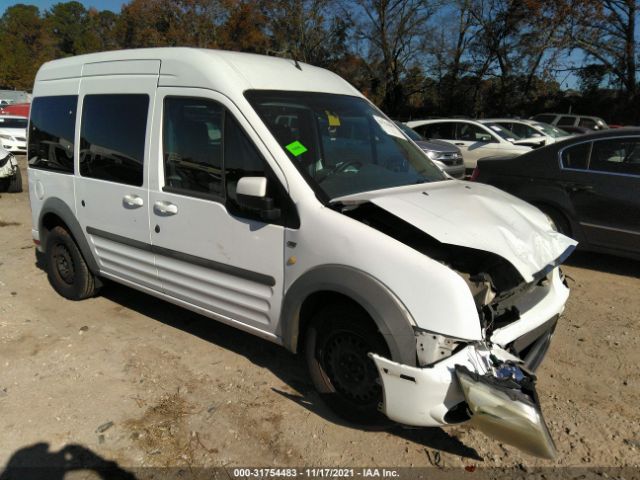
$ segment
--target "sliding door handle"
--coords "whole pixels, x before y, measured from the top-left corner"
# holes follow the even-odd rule
[[[178,213],[178,209],[177,205],[164,201],[159,201],[154,203],[154,212],[158,215],[163,216],[167,216],[174,215]]]

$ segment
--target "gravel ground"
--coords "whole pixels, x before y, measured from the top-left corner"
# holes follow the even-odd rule
[[[576,253],[565,268],[573,290],[546,360],[538,371],[541,405],[560,454],[554,462],[533,458],[490,439],[465,425],[443,428],[367,431],[341,422],[321,403],[308,380],[303,361],[282,348],[122,286],[108,285],[97,298],[71,303],[56,294],[35,262],[25,171],[25,193],[0,196],[0,470],[2,465],[54,463],[64,466],[78,458],[117,463],[121,468],[239,466],[361,466],[430,467],[436,469],[499,467],[525,473],[540,467],[629,467],[633,473],[640,467],[640,335],[640,263],[608,256]]]

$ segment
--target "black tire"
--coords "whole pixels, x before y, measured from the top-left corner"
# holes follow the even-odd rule
[[[305,354],[311,379],[315,387],[327,405],[339,416],[351,422],[363,425],[378,426],[385,426],[391,423],[377,408],[382,399],[382,389],[374,362],[368,356],[369,351],[389,357],[389,351],[385,341],[368,315],[356,306],[343,303],[328,306],[318,312],[313,318],[307,330],[305,340]]]
[[[19,193],[23,191],[22,182],[22,177],[21,172],[18,167],[14,176],[10,178],[10,180],[7,191],[10,193]]]
[[[71,300],[83,300],[96,294],[96,285],[94,276],[90,271],[79,249],[70,233],[64,227],[56,226],[47,234],[45,250],[45,262],[48,279],[55,290],[62,296]]]

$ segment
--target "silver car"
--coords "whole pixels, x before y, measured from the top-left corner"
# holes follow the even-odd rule
[[[426,139],[414,130],[400,122],[396,122],[397,126],[426,153],[429,158],[446,173],[452,177],[460,179],[464,178],[465,170],[462,153],[458,147],[446,141],[433,139]]]

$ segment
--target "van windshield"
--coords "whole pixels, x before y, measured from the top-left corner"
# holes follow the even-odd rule
[[[343,95],[303,92],[251,90],[245,93],[246,97],[288,156],[320,198],[325,201],[351,194],[406,185],[444,180],[448,178],[421,150],[412,143],[398,127],[378,110],[362,98]]]

